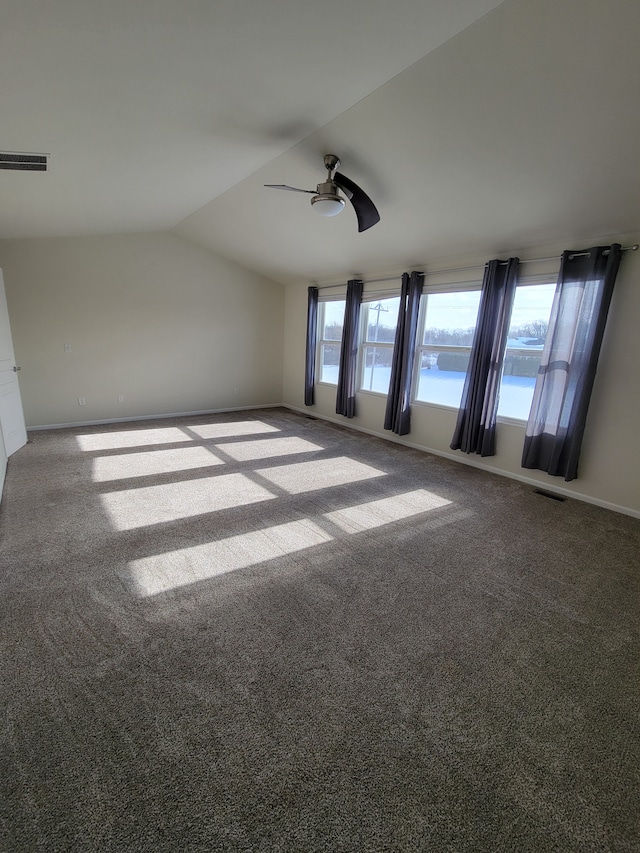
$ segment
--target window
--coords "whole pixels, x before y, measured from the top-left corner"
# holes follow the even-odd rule
[[[453,290],[444,292],[424,293],[422,297],[422,318],[417,357],[417,376],[415,396],[416,401],[433,403],[458,408],[460,404],[480,302],[480,283],[473,288]]]
[[[480,305],[481,283],[477,283],[452,285],[450,290],[426,291],[421,298],[421,318],[419,328],[413,400],[457,409],[460,404]],[[544,345],[556,284],[547,280],[519,284],[516,290],[503,366],[498,412],[499,416],[522,420],[528,419],[537,374]],[[398,296],[386,296],[363,302],[360,351],[359,390],[384,395],[388,393],[400,300]],[[344,299],[319,302],[318,319],[318,382],[337,385],[345,305]]]
[[[318,321],[318,358],[319,368],[317,372],[319,382],[337,385],[345,305],[345,300],[319,302]]]
[[[458,408],[460,404],[478,313],[481,292],[479,284],[473,288],[457,289],[443,292],[425,293],[422,298],[422,332],[418,349],[418,362],[415,400]],[[528,419],[537,374],[544,345],[556,284],[548,281],[518,284],[516,290],[503,366],[498,413],[499,416],[522,420]]]
[[[556,284],[546,282],[542,283],[517,285],[503,366],[503,373],[501,382],[498,415],[515,419],[528,420],[536,378],[544,346]]]
[[[363,326],[361,351],[360,390],[383,394],[388,393],[400,300],[398,296],[362,303]]]

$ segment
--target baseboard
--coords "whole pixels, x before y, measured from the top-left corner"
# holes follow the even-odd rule
[[[0,460],[3,460],[0,466],[0,503],[2,498],[7,468],[8,462],[6,457],[3,452]]]
[[[149,415],[140,415],[128,417],[75,422],[35,425],[27,427],[28,432],[41,430],[71,428],[89,426],[183,417],[209,415],[239,411],[274,408],[285,408],[307,417],[331,422],[341,426],[414,449],[448,459],[452,461],[507,478],[566,497],[582,501],[606,509],[640,519],[640,511],[587,495],[577,493],[569,489],[542,481],[516,473],[506,471],[469,458],[415,443],[390,433],[373,430],[345,422],[344,419],[325,415],[286,403],[271,403],[185,412],[172,412]]]
[[[48,424],[27,426],[27,432],[43,430],[84,427],[85,426],[103,425],[141,421],[217,414],[229,412],[271,408],[282,408],[284,404],[279,403],[261,404],[194,411],[139,415],[128,417]]]
[[[516,473],[506,471],[469,458],[415,443],[396,436],[392,433],[375,431],[349,423],[345,423],[344,419],[320,414],[314,411],[284,403],[283,407],[308,417],[328,421],[344,427],[395,443],[451,460],[451,461],[514,480],[569,498],[577,500],[632,517],[640,518],[640,511],[587,495],[577,493],[569,489],[542,481]]]

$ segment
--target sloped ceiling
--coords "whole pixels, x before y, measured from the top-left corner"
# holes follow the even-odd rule
[[[345,110],[497,5],[498,0],[312,0],[97,0],[0,0],[0,150],[50,153],[53,169],[47,176],[0,172],[0,237],[67,235],[169,229]]]
[[[305,281],[422,264],[431,259],[640,230],[640,179],[635,160],[640,147],[640,117],[636,107],[640,80],[640,4],[635,0],[388,0],[268,0],[202,0],[89,3],[84,0],[2,0],[0,43],[0,149],[51,153],[51,174],[0,172],[0,237],[32,237],[171,230],[279,281]],[[325,220],[312,210],[307,196],[264,189],[263,183],[285,183],[312,189],[325,176],[321,156],[330,151],[342,158],[341,170],[367,190],[380,209],[381,223],[359,235],[352,209]]]

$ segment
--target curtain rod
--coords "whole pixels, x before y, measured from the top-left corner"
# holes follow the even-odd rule
[[[483,268],[486,264],[481,263],[476,265],[438,270],[426,273],[424,275],[432,275],[475,270]],[[368,279],[363,280],[363,284],[369,284],[396,281],[403,275],[399,274],[391,277]],[[562,256],[554,256],[550,257],[526,259],[520,261],[521,264],[542,262],[556,260],[560,260]],[[620,248],[622,252],[631,251],[636,251],[640,248],[640,244],[634,244],[629,246]],[[346,285],[342,283],[340,284],[323,286],[319,284],[319,289],[327,289],[342,288]],[[571,257],[578,257],[589,255],[587,251],[573,253]]]

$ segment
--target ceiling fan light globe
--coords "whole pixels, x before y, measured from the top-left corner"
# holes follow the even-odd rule
[[[327,217],[331,217],[337,215],[343,210],[345,203],[344,199],[335,194],[323,194],[314,196],[311,200],[312,208],[321,215]]]

